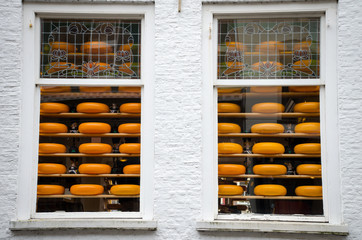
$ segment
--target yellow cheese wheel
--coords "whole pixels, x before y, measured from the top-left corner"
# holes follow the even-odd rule
[[[110,133],[111,129],[111,127],[109,124],[100,122],[88,122],[84,123],[81,123],[78,128],[78,129],[80,133],[91,134],[97,134]]]
[[[66,173],[66,166],[65,166],[61,164],[49,163],[39,163],[38,166],[38,174],[62,174]]]
[[[302,133],[315,134],[319,134],[320,132],[320,123],[316,122],[304,122],[306,123],[301,123],[296,125],[295,128],[295,133]]]
[[[120,112],[125,113],[132,113],[136,114],[137,113],[141,113],[141,103],[125,103],[120,106]]]
[[[289,91],[292,92],[318,92],[320,88],[319,86],[291,86],[290,88],[289,86]]]
[[[241,131],[241,129],[239,125],[238,124],[230,123],[218,123],[218,133],[240,133]]]
[[[84,43],[81,47],[81,52],[85,53],[100,54],[109,53],[113,53],[113,50],[111,46],[105,42],[91,41]]]
[[[236,164],[218,164],[218,174],[221,175],[238,175],[245,174],[246,170],[246,169],[244,165]]]
[[[139,87],[118,87],[118,91],[121,92],[137,93],[140,93],[141,92],[141,88]]]
[[[300,186],[295,189],[295,192],[297,196],[315,197],[322,197],[323,193],[322,192],[322,186]]]
[[[85,102],[78,104],[76,108],[77,112],[82,113],[107,113],[109,112],[109,108],[106,104],[94,102]]]
[[[39,154],[46,154],[61,153],[65,153],[66,151],[66,146],[62,144],[54,143],[39,143]]]
[[[253,145],[252,150],[253,153],[258,154],[283,154],[285,151],[285,149],[283,145],[279,143],[271,142],[261,142]]]
[[[301,164],[297,166],[296,171],[298,174],[303,175],[321,175],[321,164]]]
[[[119,149],[120,153],[135,154],[139,154],[141,149],[141,145],[138,143],[124,143],[119,146]]]
[[[126,174],[140,174],[140,164],[130,164],[132,165],[128,165],[123,168],[123,173]]]
[[[141,124],[139,123],[127,123],[119,125],[118,130],[119,133],[126,133],[133,134],[140,133],[141,129]]]
[[[287,170],[287,169],[284,165],[278,164],[258,164],[253,167],[253,173],[259,175],[282,175],[286,174]]]
[[[52,50],[53,51],[57,49],[59,50],[63,50],[68,53],[74,53],[76,48],[75,47],[73,44],[66,42],[50,42],[49,45],[51,46]]]
[[[230,42],[229,41],[225,42],[226,45],[229,50],[234,50],[246,52],[248,50],[247,46],[240,42]]]
[[[41,103],[40,106],[40,112],[43,113],[64,113],[69,112],[69,107],[65,104],[52,102],[49,102],[45,103]]]
[[[50,74],[65,70],[71,71],[72,70],[77,69],[77,65],[76,67],[73,63],[65,62],[51,62],[49,65],[49,69],[47,71],[48,74]]]
[[[244,191],[242,187],[241,186],[233,185],[219,185],[218,188],[218,194],[221,195],[229,196],[234,195],[239,195],[243,194]]]
[[[261,43],[255,47],[255,51],[257,52],[261,52],[265,54],[270,54],[277,53],[281,51],[285,51],[286,47],[283,42],[279,41],[266,41]]]
[[[82,92],[111,92],[111,87],[79,87],[79,91]]]
[[[284,196],[287,194],[287,190],[284,186],[275,184],[261,184],[263,185],[259,185],[254,188],[254,194],[258,196]]]
[[[66,133],[68,132],[68,128],[65,124],[57,123],[40,123],[39,128],[39,132],[42,133]]]
[[[71,194],[76,195],[80,195],[84,196],[89,195],[96,195],[103,194],[104,190],[104,188],[102,185],[92,184],[78,184],[71,186],[70,190]]]
[[[84,174],[110,174],[111,172],[111,168],[109,165],[105,164],[81,164],[78,169],[79,173]]]
[[[260,123],[258,124],[254,124],[251,128],[251,132],[253,133],[270,134],[283,133],[284,131],[284,127],[282,124],[272,123]]]
[[[243,88],[218,88],[217,90],[219,94],[230,93],[240,93],[242,89]]]
[[[274,103],[268,102],[266,103],[259,103],[252,106],[252,112],[255,113],[277,113],[284,112],[285,108],[282,104],[278,103]]]
[[[280,86],[275,86],[261,87],[257,86],[259,87],[250,87],[250,92],[259,93],[271,93],[280,92],[282,91],[282,87]]]
[[[319,111],[319,102],[302,102],[304,103],[299,103],[294,106],[294,112],[309,113],[318,113]]]
[[[218,153],[221,154],[238,154],[243,152],[243,149],[241,145],[236,143],[226,142],[222,143],[219,143],[218,146]]]
[[[110,192],[111,194],[120,196],[131,195],[139,195],[140,193],[140,187],[139,185],[129,184],[121,184],[119,185],[115,185],[111,187]]]
[[[37,188],[37,194],[40,195],[59,195],[64,194],[65,188],[63,186],[57,185],[38,185]]]
[[[67,92],[71,92],[71,87],[67,86],[62,86],[52,87],[48,86],[45,86],[41,87],[41,92],[44,93],[56,93]]]
[[[241,110],[239,105],[232,103],[218,103],[218,112],[221,113],[239,113]]]
[[[98,154],[111,153],[112,151],[112,146],[108,144],[102,143],[84,143],[79,146],[79,151],[80,153],[89,154]]]
[[[294,147],[294,152],[297,154],[320,154],[321,152],[321,144],[317,143],[305,143],[303,144],[299,144]]]

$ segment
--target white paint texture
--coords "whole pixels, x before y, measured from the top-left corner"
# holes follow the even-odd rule
[[[202,74],[201,65],[201,19],[202,7],[201,0],[182,0],[182,12],[177,13],[177,0],[155,0],[155,28],[156,32],[155,45],[155,162],[155,217],[158,222],[158,230],[153,232],[141,231],[88,230],[12,232],[8,230],[9,221],[14,218],[17,186],[16,181],[19,139],[19,115],[21,68],[21,27],[22,11],[21,0],[0,0],[0,44],[1,48],[0,57],[1,74],[0,89],[0,107],[1,111],[0,122],[3,126],[0,132],[0,188],[2,192],[0,199],[0,239],[7,239],[159,239],[188,239],[275,239],[343,239],[354,240],[361,239],[362,231],[362,196],[362,162],[360,158],[362,154],[362,84],[361,53],[362,30],[359,26],[362,22],[362,1],[352,0],[339,0],[338,32],[339,112],[340,154],[343,189],[343,205],[345,222],[350,225],[350,235],[346,237],[314,235],[299,235],[274,233],[250,233],[220,232],[202,233],[195,230],[201,207],[201,101]],[[98,2],[81,0],[80,2]],[[44,1],[42,2],[55,2],[54,0]]]

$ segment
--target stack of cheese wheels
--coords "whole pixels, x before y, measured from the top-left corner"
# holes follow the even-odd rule
[[[318,92],[320,88],[319,86],[294,86],[292,87],[293,86],[289,87],[289,91],[292,92]]]
[[[111,153],[112,151],[113,150],[111,145],[103,143],[84,143],[79,146],[79,151],[80,153],[89,154],[100,154]]]
[[[40,106],[40,112],[43,113],[64,113],[69,112],[69,107],[65,104],[52,102],[49,102],[45,103],[41,103]]]
[[[280,92],[282,91],[282,87],[280,86],[270,86],[268,87],[250,87],[250,92],[259,93],[275,93]]]
[[[251,127],[251,131],[252,133],[269,134],[283,133],[284,131],[284,127],[282,124],[272,123],[258,123],[260,124],[255,124]]]
[[[139,123],[127,123],[119,125],[118,130],[119,133],[123,133],[134,134],[140,133],[141,129],[141,124]]]
[[[41,87],[41,92],[44,93],[56,93],[67,92],[71,92],[71,87],[67,86],[62,86],[52,87],[48,86],[45,86]]]
[[[318,113],[319,111],[319,102],[302,102],[304,103],[299,103],[294,106],[294,112],[309,113]]]
[[[296,125],[295,128],[295,133],[300,133],[315,134],[319,134],[320,132],[320,123],[316,122],[304,122],[306,123],[301,123]]]
[[[242,187],[241,186],[233,185],[219,185],[218,188],[218,195],[225,196],[239,195],[243,194],[244,191]]]
[[[218,153],[221,154],[238,154],[243,152],[243,149],[241,145],[236,143],[226,142],[222,143],[219,143],[218,146]]]
[[[260,165],[255,165],[253,168],[253,173],[259,175],[281,175],[286,174],[287,170],[287,169],[284,165],[278,164],[258,164]]]
[[[285,149],[283,145],[279,143],[271,142],[261,142],[253,145],[252,150],[253,153],[258,154],[283,154],[285,151]]]
[[[321,175],[321,164],[301,164],[297,166],[296,170],[297,174],[302,175]]]
[[[243,88],[218,88],[218,90],[217,90],[219,94],[232,93],[240,93],[242,89]]]
[[[297,196],[314,197],[322,197],[322,186],[316,186],[308,185],[306,186],[300,186],[295,189],[295,192]]]
[[[126,174],[140,174],[140,164],[130,164],[132,165],[128,165],[123,168],[123,173]]]
[[[78,129],[80,133],[89,134],[99,134],[110,133],[111,129],[111,127],[109,124],[100,122],[88,122],[84,123],[81,123],[78,128]]]
[[[104,192],[104,188],[102,185],[92,184],[77,184],[72,186],[71,186],[70,190],[71,194],[76,195],[86,196],[87,195],[98,195],[103,193]]]
[[[120,106],[120,112],[123,113],[129,113],[136,114],[141,113],[141,103],[125,103]]]
[[[111,187],[110,192],[111,194],[121,196],[130,196],[139,195],[140,193],[140,187],[139,185],[129,184],[122,184],[118,185],[115,185]]]
[[[75,44],[72,44],[68,42],[53,42],[49,43],[50,47],[51,45],[52,51],[57,50],[62,50],[68,53],[74,53],[76,49],[74,45]]]
[[[236,104],[232,103],[218,103],[218,112],[221,113],[239,113],[241,110],[240,106]]]
[[[304,144],[299,144],[294,147],[294,152],[297,154],[320,154],[321,152],[321,144],[319,143],[302,143]]]
[[[253,113],[279,113],[284,112],[285,108],[282,104],[278,103],[268,102],[264,103],[259,103],[252,106],[252,109],[251,109]]]
[[[106,104],[94,102],[84,102],[79,104],[78,104],[76,108],[77,112],[82,113],[91,113],[89,114],[96,113],[107,113],[109,112],[109,108]]]
[[[241,131],[241,129],[239,125],[238,124],[230,123],[218,123],[218,133],[224,134],[231,133],[240,133]]]
[[[54,143],[40,143],[39,146],[39,154],[48,154],[61,153],[65,153],[66,151],[66,146],[62,144]]]
[[[244,165],[236,164],[218,164],[218,175],[238,175],[245,174],[246,170],[245,166]]]
[[[65,188],[63,186],[57,185],[38,185],[37,188],[37,194],[40,195],[59,195],[64,194]]]
[[[66,133],[68,132],[68,128],[65,124],[59,123],[52,123],[48,122],[50,123],[40,123],[39,128],[39,132],[42,133]]]
[[[137,93],[140,93],[141,92],[141,88],[139,87],[118,87],[118,91],[121,92]]]
[[[62,165],[63,164],[47,163],[39,163],[38,166],[38,174],[62,174],[66,173],[66,166]]]
[[[111,87],[79,87],[79,91],[82,92],[111,92]]]
[[[89,54],[89,53],[96,54],[113,53],[113,51],[112,46],[106,43],[107,42],[95,41],[91,41],[89,42],[85,42],[81,47],[81,52]]]
[[[91,163],[93,164],[88,163],[86,164],[81,164],[78,169],[79,173],[84,174],[110,174],[111,172],[111,168],[109,165],[105,164],[99,164]]]
[[[287,190],[284,186],[275,184],[261,184],[263,185],[259,185],[254,188],[254,194],[258,196],[285,196],[287,192]]]
[[[119,146],[119,151],[120,153],[133,154],[139,154],[141,149],[141,147],[140,143],[124,143]]]

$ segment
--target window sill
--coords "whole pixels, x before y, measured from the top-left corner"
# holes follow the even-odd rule
[[[324,223],[315,223],[293,222],[276,222],[254,221],[229,221],[219,220],[217,221],[201,221],[197,222],[197,231],[237,231],[260,232],[270,232],[293,233],[299,233],[322,234],[348,235],[348,225],[340,225]]]
[[[18,220],[10,222],[10,230],[14,231],[27,230],[39,230],[62,229],[111,229],[134,230],[150,230],[148,231],[156,230],[157,226],[157,221],[149,220],[151,221],[143,220],[126,220],[104,219],[35,219],[30,220]]]

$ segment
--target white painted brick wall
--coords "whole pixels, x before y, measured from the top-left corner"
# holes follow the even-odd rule
[[[349,237],[281,234],[243,233],[200,233],[195,230],[195,222],[200,217],[201,201],[201,95],[202,80],[201,73],[201,15],[202,5],[200,0],[182,0],[182,13],[177,13],[177,0],[155,0],[156,19],[155,60],[155,110],[156,116],[155,147],[155,216],[158,221],[158,230],[154,232],[81,230],[75,231],[9,232],[8,227],[9,221],[15,215],[17,161],[19,140],[19,105],[21,70],[21,17],[21,0],[0,0],[0,44],[1,48],[0,59],[1,72],[0,91],[0,122],[3,126],[0,132],[0,188],[2,192],[0,199],[0,239],[7,239],[126,239],[171,239],[176,240],[185,239],[276,239],[343,239],[354,240],[361,239],[362,231],[362,185],[362,123],[362,57],[362,30],[359,26],[362,22],[362,1],[352,0],[339,0],[339,32],[338,36],[339,66],[339,112],[340,158],[342,167],[344,218],[351,228]],[[68,0],[68,2],[104,2],[105,0],[98,1],[82,0]],[[41,2],[56,2],[53,0],[44,0]]]

